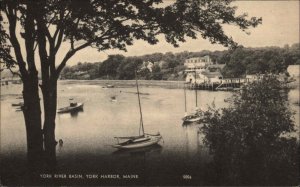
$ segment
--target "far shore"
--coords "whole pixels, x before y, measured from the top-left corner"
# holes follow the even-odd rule
[[[98,79],[92,80],[75,80],[71,79],[73,80],[60,80],[58,81],[62,84],[84,84],[95,85],[99,85],[104,87],[108,85],[112,85],[116,87],[131,87],[135,86],[136,82],[135,80],[96,80]],[[186,81],[175,81],[157,80],[138,80],[138,82],[139,86],[146,87],[160,87],[176,89],[177,88],[183,88],[184,86],[184,82]]]
[[[105,80],[101,79],[87,80],[67,79],[65,80],[60,80],[58,81],[62,84],[80,84],[99,85],[105,87],[108,85],[112,85],[115,87],[120,87],[118,88],[125,87],[131,87],[135,86],[136,82],[135,80]],[[159,87],[175,89],[180,89],[184,88],[184,83],[186,82],[182,80],[178,81],[160,80],[138,80],[138,82],[139,86],[146,87]],[[299,89],[299,79],[297,76],[296,81],[289,83],[288,82],[288,87],[292,89]]]

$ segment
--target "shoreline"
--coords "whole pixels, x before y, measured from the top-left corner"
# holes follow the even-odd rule
[[[136,82],[135,80],[72,80],[68,79],[70,80],[59,80],[59,83],[62,84],[86,84],[93,85],[106,86],[106,84],[110,84],[120,88],[121,87],[131,87],[135,86]],[[146,87],[159,87],[176,89],[180,89],[184,87],[184,82],[186,81],[175,81],[155,80],[138,80],[138,82],[139,86]]]

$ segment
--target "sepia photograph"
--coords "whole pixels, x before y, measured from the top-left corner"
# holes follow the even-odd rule
[[[0,76],[0,186],[298,186],[300,182],[299,160],[300,92],[300,0],[84,0],[0,0]]]

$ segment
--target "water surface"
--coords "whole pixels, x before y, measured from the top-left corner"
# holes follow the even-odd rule
[[[114,179],[92,180],[83,179],[69,180],[55,180],[54,182],[66,184],[96,184],[117,185],[132,184],[173,185],[177,184],[190,185],[205,185],[214,184],[205,166],[211,159],[207,149],[202,143],[203,135],[198,133],[199,125],[192,125],[184,126],[181,119],[184,114],[184,94],[183,89],[171,89],[141,86],[139,91],[146,94],[141,96],[141,102],[145,132],[150,133],[160,132],[163,138],[159,145],[136,151],[118,151],[110,146],[116,142],[114,136],[131,136],[139,134],[139,125],[140,115],[135,87],[102,88],[104,85],[96,82],[90,84],[80,81],[60,81],[58,85],[58,107],[63,107],[69,105],[69,98],[73,98],[78,102],[84,102],[84,110],[74,114],[57,114],[56,123],[56,140],[63,139],[63,146],[57,146],[57,158],[58,162],[57,173],[71,173],[86,174],[90,173],[103,174],[136,174],[140,178],[127,180],[123,179],[118,180]],[[1,87],[1,149],[2,161],[6,167],[8,175],[14,173],[15,167],[8,164],[12,160],[26,157],[26,135],[22,112],[17,112],[10,104],[19,102],[18,98],[21,93],[21,85],[10,85]],[[205,109],[214,102],[217,107],[226,107],[225,99],[231,96],[231,92],[220,92],[198,91],[198,107]],[[195,107],[195,92],[187,89],[187,111],[193,111]],[[289,93],[289,100],[293,101],[299,97],[299,91]],[[296,113],[296,121],[299,122],[299,107],[292,106]],[[53,180],[42,179],[43,184],[53,184]],[[185,174],[193,176],[190,180],[182,179]],[[112,101],[112,96],[116,96],[116,101]],[[24,164],[25,160],[19,162]]]

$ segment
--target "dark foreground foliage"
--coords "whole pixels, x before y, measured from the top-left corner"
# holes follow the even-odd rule
[[[215,175],[215,179],[222,185],[296,185],[298,177],[297,150],[299,143],[296,138],[289,135],[293,132],[295,132],[292,114],[288,107],[286,100],[286,93],[282,92],[280,83],[274,78],[270,77],[266,77],[261,81],[253,83],[243,88],[241,92],[234,94],[230,108],[215,109],[214,106],[204,113],[204,126],[200,129],[205,135],[204,143],[209,147],[210,152],[213,156],[213,161],[210,165],[211,174]]]

